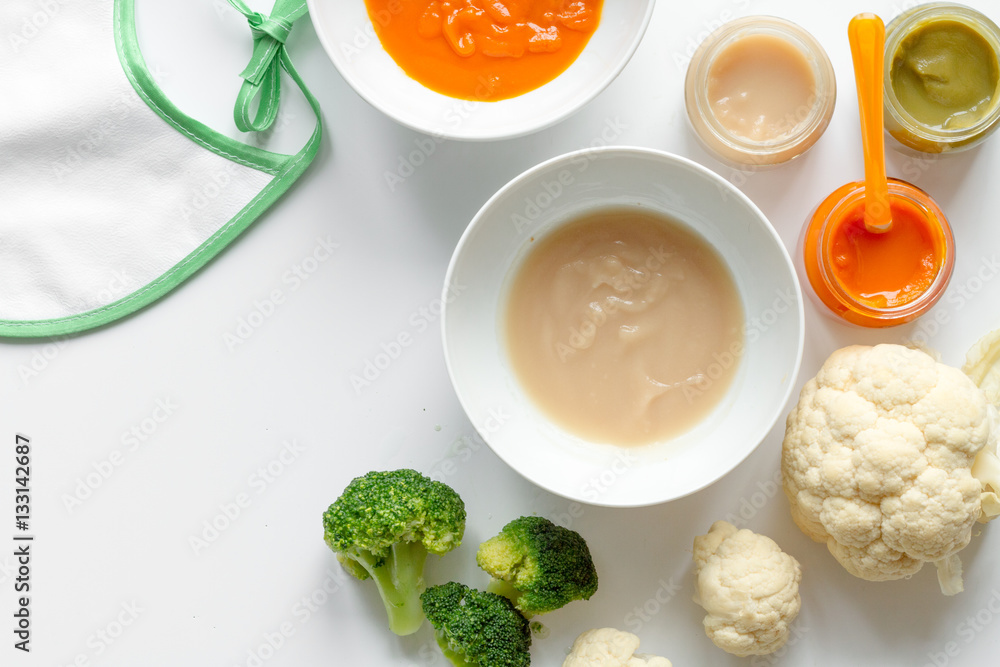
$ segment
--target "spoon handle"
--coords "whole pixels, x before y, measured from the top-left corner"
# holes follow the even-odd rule
[[[864,223],[869,232],[880,233],[888,231],[892,224],[884,157],[883,114],[883,68],[885,29],[882,20],[874,14],[862,13],[852,18],[848,30],[858,96],[861,128],[864,150],[865,180],[865,202]]]

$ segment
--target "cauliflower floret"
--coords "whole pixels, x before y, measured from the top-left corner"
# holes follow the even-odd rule
[[[872,581],[905,578],[917,572],[927,560],[937,563],[942,590],[948,594],[961,591],[961,564],[954,555],[969,543],[974,522],[997,514],[997,488],[985,480],[991,474],[996,478],[997,412],[980,389],[963,372],[934,360],[924,352],[897,345],[851,346],[835,352],[802,390],[798,404],[788,416],[782,454],[783,482],[795,522],[813,540],[826,544],[830,552],[853,575]]]
[[[981,338],[969,351],[962,369],[980,388],[994,407],[1000,408],[1000,329]],[[972,470],[973,475],[983,483],[982,514],[979,521],[984,523],[1000,514],[1000,457],[995,449],[986,447],[977,456]],[[994,423],[994,431],[1000,428],[1000,424]],[[997,417],[996,413],[990,415]]]
[[[635,654],[641,642],[636,635],[612,628],[602,628],[585,631],[575,640],[570,653],[565,660],[562,667],[672,667],[672,663],[663,657]]]
[[[703,622],[706,633],[716,646],[736,656],[765,655],[778,650],[786,643],[790,632],[790,625],[800,612],[801,600],[798,589],[802,570],[796,559],[783,552],[773,540],[746,529],[740,530],[726,521],[716,521],[707,534],[695,538],[693,556],[696,567],[696,602],[706,609],[707,614]]]

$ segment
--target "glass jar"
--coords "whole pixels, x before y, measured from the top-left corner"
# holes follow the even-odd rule
[[[712,33],[698,47],[688,67],[685,83],[685,100],[688,117],[697,136],[705,146],[725,160],[738,165],[757,165],[762,166],[780,164],[800,155],[814,145],[829,124],[836,101],[836,86],[834,70],[825,51],[812,35],[794,23],[783,19],[765,16],[751,16],[729,22]],[[711,83],[717,79],[715,68],[722,59],[734,57],[731,48],[758,42],[762,39],[772,38],[785,45],[805,63],[812,75],[813,83],[811,94],[800,104],[791,103],[794,107],[774,119],[779,132],[770,137],[752,138],[735,131],[717,116],[710,94]],[[759,78],[777,82],[787,78],[772,72],[770,78],[765,75]]]
[[[899,306],[882,308],[873,305],[871,298],[853,292],[839,276],[835,264],[844,260],[834,252],[834,235],[847,216],[864,202],[864,182],[849,183],[835,191],[820,204],[803,230],[797,256],[803,262],[800,266],[820,303],[833,314],[853,324],[872,328],[893,326],[912,321],[926,312],[942,297],[949,283],[955,265],[955,244],[950,226],[942,211],[928,194],[911,184],[897,179],[888,178],[890,207],[904,206],[923,221],[931,238],[937,270],[930,283],[914,298]]]
[[[887,132],[904,147],[926,153],[941,153],[965,150],[977,145],[995,131],[1000,123],[1000,30],[994,22],[980,12],[960,4],[946,3],[930,3],[915,7],[894,18],[887,26],[884,65],[884,121]],[[946,27],[950,24],[962,25],[981,38],[992,54],[994,75],[998,77],[993,84],[994,89],[985,111],[980,113],[977,105],[970,107],[972,115],[968,119],[957,120],[949,127],[922,121],[904,106],[894,85],[894,70],[899,68],[907,42],[917,38],[920,32],[933,26]],[[960,68],[965,61],[956,61],[955,66]],[[970,57],[967,53],[959,57],[966,59]]]

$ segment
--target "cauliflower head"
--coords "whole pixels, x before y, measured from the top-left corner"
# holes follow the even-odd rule
[[[736,656],[765,655],[779,650],[788,640],[791,624],[799,613],[801,602],[799,591],[801,568],[797,560],[784,552],[772,539],[745,529],[740,530],[726,521],[716,521],[707,534],[695,538],[693,556],[696,568],[696,594],[694,600],[707,611],[703,623],[706,633],[716,646]]]
[[[942,590],[949,595],[961,591],[961,565],[955,555],[969,543],[974,522],[996,516],[1000,475],[986,476],[997,467],[983,464],[996,459],[998,413],[975,383],[959,370],[933,360],[927,353],[898,345],[852,346],[834,352],[813,379],[804,386],[797,405],[788,416],[782,454],[783,483],[795,523],[813,540],[826,544],[830,552],[851,574],[873,582],[912,576],[928,561],[937,563]],[[980,453],[979,478],[973,470]]]
[[[565,660],[562,667],[672,667],[672,663],[663,657],[634,654],[641,642],[636,635],[612,628],[602,628],[585,631],[575,640],[570,653]]]

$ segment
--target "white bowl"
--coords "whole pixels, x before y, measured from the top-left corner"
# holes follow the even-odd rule
[[[681,157],[647,149],[610,147],[569,153],[532,168],[506,185],[483,206],[459,241],[447,271],[442,320],[444,347],[449,373],[459,399],[468,416],[497,455],[530,481],[560,496],[592,504],[610,506],[644,506],[679,498],[705,487],[735,467],[757,447],[781,415],[796,380],[805,338],[802,295],[789,254],[763,213],[734,186],[703,166]],[[638,448],[589,443],[559,428],[535,407],[512,373],[503,342],[501,302],[505,300],[507,280],[525,254],[531,237],[537,239],[562,223],[592,209],[619,205],[644,207],[664,213],[695,230],[719,252],[733,274],[746,315],[745,350],[729,390],[716,408],[692,429],[673,439]]]
[[[309,11],[316,31],[326,52],[347,82],[370,104],[403,125],[434,136],[467,140],[490,140],[520,136],[548,127],[576,111],[610,84],[627,63],[641,40],[653,10],[655,0],[610,0],[604,3],[600,24],[578,59],[564,72],[548,84],[515,98],[493,102],[479,102],[456,99],[432,91],[409,77],[382,48],[362,0],[308,0]]]

